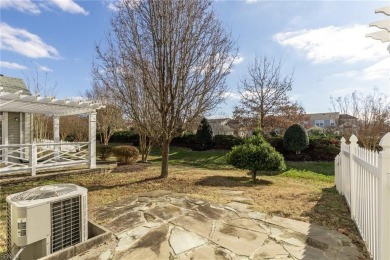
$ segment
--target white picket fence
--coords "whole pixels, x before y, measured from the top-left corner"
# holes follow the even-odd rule
[[[337,190],[344,195],[350,208],[351,217],[355,222],[366,245],[369,252],[374,260],[390,259],[390,131],[381,139],[380,145],[383,149],[380,153],[359,147],[357,143],[358,139],[354,134],[350,139],[350,144],[346,144],[346,140],[342,137],[341,141],[341,149],[340,153],[335,159],[335,182]]]

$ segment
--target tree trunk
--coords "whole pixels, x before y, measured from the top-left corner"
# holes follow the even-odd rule
[[[151,140],[145,135],[147,134],[139,134],[139,145],[142,158],[142,162],[147,162],[147,159],[149,154],[151,150]]]
[[[252,177],[253,183],[256,183],[256,176],[257,172],[256,171],[252,171]]]
[[[160,178],[167,178],[168,176],[168,171],[169,153],[169,141],[167,140],[163,140],[162,147],[162,160],[161,173]]]

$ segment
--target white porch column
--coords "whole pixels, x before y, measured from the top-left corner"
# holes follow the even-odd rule
[[[53,139],[54,143],[59,143],[60,141],[59,129],[60,125],[60,117],[58,116],[53,116]],[[54,155],[55,161],[59,161],[60,159],[60,146],[58,145],[54,145]]]
[[[3,112],[2,121],[2,143],[3,145],[7,145],[9,144],[8,137],[8,112]],[[8,148],[4,148],[2,152],[2,160],[5,162],[9,161],[8,160]]]
[[[89,153],[89,168],[91,169],[95,169],[96,167],[96,112],[93,112],[89,113],[89,147],[88,145]]]

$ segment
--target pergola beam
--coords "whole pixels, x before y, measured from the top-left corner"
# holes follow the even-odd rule
[[[0,111],[21,112],[28,113],[43,114],[57,116],[62,116],[82,114],[94,112],[97,109],[104,107],[100,104],[89,101],[78,101],[66,99],[62,100],[51,97],[42,97],[38,96],[20,95],[21,91],[13,93],[2,92],[0,89]]]

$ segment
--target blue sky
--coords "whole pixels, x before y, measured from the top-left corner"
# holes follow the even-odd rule
[[[215,10],[221,21],[231,32],[239,47],[239,56],[232,71],[227,80],[229,88],[226,103],[221,105],[219,110],[212,112],[215,117],[230,116],[233,107],[239,103],[238,89],[240,78],[245,77],[248,64],[257,56],[267,55],[283,61],[283,69],[286,74],[294,70],[294,83],[290,98],[299,101],[308,113],[327,112],[331,109],[330,96],[343,96],[357,90],[367,94],[376,87],[381,91],[390,95],[390,54],[386,51],[387,45],[369,38],[365,38],[365,34],[378,30],[367,25],[371,22],[386,19],[384,14],[375,14],[375,9],[388,5],[388,1],[218,1],[214,3]],[[28,0],[0,0],[1,21],[0,34],[0,73],[7,76],[23,78],[27,75],[31,75],[31,68],[36,67],[43,73],[47,73],[51,84],[57,84],[56,98],[78,97],[91,87],[91,65],[95,55],[94,44],[103,40],[104,35],[109,29],[113,3],[117,0],[87,1],[57,0],[36,1]]]

